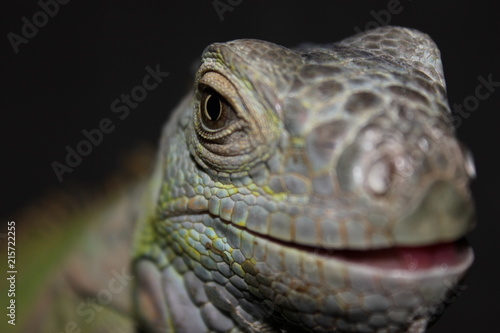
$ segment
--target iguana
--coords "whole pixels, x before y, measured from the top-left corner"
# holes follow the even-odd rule
[[[25,291],[18,300],[17,330],[23,332],[420,332],[442,312],[448,292],[453,291],[473,262],[473,252],[463,239],[473,226],[473,205],[468,185],[475,172],[471,155],[456,139],[450,117],[440,53],[434,42],[425,34],[409,28],[380,27],[329,45],[304,44],[293,50],[266,41],[247,39],[209,45],[203,53],[192,92],[178,105],[164,128],[154,168],[148,180],[131,182],[124,190],[74,219],[58,226],[50,231],[51,244],[34,241],[22,245],[27,257],[20,258],[18,289]],[[38,281],[27,283],[28,275]]]

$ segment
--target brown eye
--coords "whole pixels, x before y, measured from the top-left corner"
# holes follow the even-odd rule
[[[215,91],[211,89],[205,89],[202,95],[200,106],[201,110],[200,109],[201,122],[205,129],[214,131],[222,129],[234,118],[234,113],[229,103],[219,94]]]

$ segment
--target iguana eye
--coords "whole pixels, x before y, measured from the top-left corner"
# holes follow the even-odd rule
[[[228,71],[232,75],[224,75],[225,68],[211,69],[211,63],[206,63],[201,66],[196,78],[194,93],[192,101],[192,121],[191,126],[187,127],[190,139],[189,148],[192,155],[202,167],[208,170],[228,173],[247,171],[261,161],[267,158],[282,131],[274,130],[280,126],[279,119],[265,98],[257,98],[255,90],[247,86],[248,80],[237,76]]]
[[[200,108],[201,108],[200,112],[201,122],[205,130],[210,131],[217,131],[226,127],[234,118],[235,113],[231,106],[222,96],[212,89],[208,88],[205,88],[201,98]]]

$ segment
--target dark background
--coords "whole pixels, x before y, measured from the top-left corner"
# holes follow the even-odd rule
[[[249,37],[263,39],[287,46],[293,46],[305,41],[318,42],[332,42],[354,34],[356,26],[361,30],[378,25],[374,14],[387,9],[389,1],[243,1],[224,13],[221,20],[211,1],[72,1],[59,7],[59,12],[15,53],[7,37],[9,31],[21,35],[24,15],[32,22],[33,15],[41,9],[37,1],[26,1],[0,5],[2,40],[1,44],[0,153],[1,196],[0,213],[7,220],[16,220],[16,212],[47,193],[73,183],[97,186],[120,166],[120,157],[140,142],[157,143],[162,125],[170,112],[189,88],[194,64],[205,46],[213,42]],[[458,137],[473,151],[479,177],[471,184],[477,207],[478,227],[468,238],[475,250],[476,262],[465,284],[467,288],[430,332],[494,332],[500,327],[498,311],[500,275],[498,269],[500,248],[499,155],[500,87],[458,127]],[[500,81],[500,11],[492,1],[434,1],[400,0],[401,13],[383,17],[384,22],[418,29],[429,34],[441,48],[450,105],[461,104],[467,96],[474,95],[479,76],[486,78],[491,74],[494,81]],[[52,161],[64,162],[67,144],[74,148],[83,137],[81,130],[96,128],[102,118],[110,118],[116,126],[114,132],[105,135],[102,143],[59,183],[51,166]],[[111,102],[141,83],[148,65],[154,68],[157,64],[170,75],[125,119],[120,121],[110,108]],[[20,223],[36,223],[36,221],[16,221]]]

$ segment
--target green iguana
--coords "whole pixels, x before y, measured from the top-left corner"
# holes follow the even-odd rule
[[[473,226],[473,206],[468,186],[475,169],[470,155],[457,141],[452,126],[439,50],[428,36],[416,30],[384,26],[329,45],[305,45],[293,50],[264,41],[247,39],[212,44],[204,50],[192,92],[179,105],[164,128],[154,170],[148,181],[133,182],[109,199],[46,232],[45,236],[19,245],[18,310],[15,331],[24,332],[420,332],[443,311],[448,292],[456,288],[473,261],[473,252],[463,239]]]

